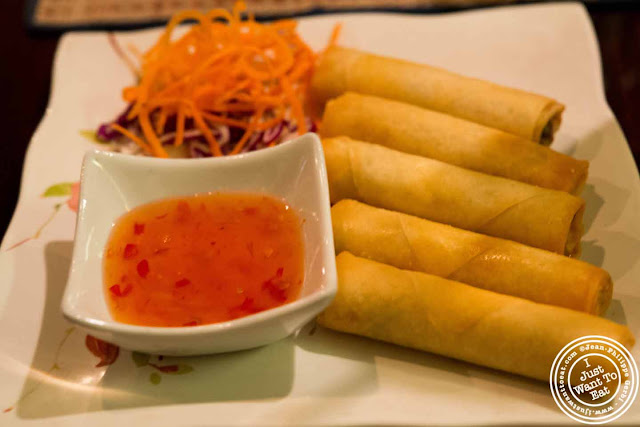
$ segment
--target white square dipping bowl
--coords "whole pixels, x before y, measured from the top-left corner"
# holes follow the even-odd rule
[[[315,134],[307,134],[272,148],[235,156],[200,159],[160,159],[103,152],[86,153],[82,168],[80,201],[71,270],[62,303],[63,314],[68,320],[81,326],[91,335],[130,350],[163,355],[184,356],[234,351],[266,345],[286,337],[302,326],[324,309],[336,295],[337,283],[327,178],[321,142]],[[304,249],[304,280],[299,299],[288,304],[227,322],[190,327],[149,327],[125,324],[113,320],[106,303],[103,281],[103,252],[114,222],[126,212],[140,205],[159,199],[220,191],[263,193],[284,199],[298,214],[303,221]]]

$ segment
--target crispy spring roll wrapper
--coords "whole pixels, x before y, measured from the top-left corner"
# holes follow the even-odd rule
[[[483,80],[461,76],[439,68],[370,54],[352,49],[334,46],[329,48],[323,55],[312,79],[311,92],[315,103],[320,107],[329,100],[349,91],[367,94],[401,101],[448,114],[498,129],[547,145],[551,144],[555,132],[559,127],[564,106],[551,98],[499,85]]]
[[[588,335],[602,335],[616,340],[628,348],[632,347],[635,340],[628,328],[605,319],[569,309],[536,303],[523,299],[492,292],[424,273],[402,270],[343,252],[337,257],[338,287],[337,295],[329,307],[318,316],[318,324],[329,328],[434,353],[541,380],[548,381],[551,365],[558,352],[573,339]]]
[[[323,115],[321,134],[327,137],[344,135],[356,139],[383,145],[396,150],[431,158],[462,167],[543,187],[577,194],[582,188],[587,178],[589,162],[578,160],[517,136],[472,122],[412,105],[387,99],[353,93],[347,93],[328,102]]]
[[[610,275],[604,270],[584,262],[515,242],[479,234],[397,212],[372,207],[353,200],[342,200],[332,207],[332,221],[336,253],[347,251],[355,255],[404,269],[424,272],[491,291],[527,299],[536,302],[564,307],[597,315],[605,312],[611,302],[613,285]]]
[[[516,241],[539,248],[571,256],[579,256],[584,203],[582,199],[563,192],[541,188],[519,182],[472,171],[438,161],[393,150],[378,145],[352,140],[346,137],[323,139],[331,202],[335,203],[343,199],[353,199],[378,207],[402,212],[472,231]]]

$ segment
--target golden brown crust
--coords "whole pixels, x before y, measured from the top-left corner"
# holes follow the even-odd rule
[[[352,198],[374,206],[406,213],[468,230],[516,241],[532,246],[568,255],[579,253],[579,242],[581,214],[584,204],[582,199],[563,192],[545,189],[464,169],[434,160],[400,152],[376,145],[340,137],[323,139],[328,176],[331,202]],[[569,229],[575,231],[569,236]]]
[[[480,172],[503,177],[547,188],[574,193],[580,190],[586,180],[589,163],[576,159],[514,135],[458,118],[397,101],[348,92],[327,102],[320,131],[324,137],[344,136],[385,146],[396,150],[431,158]]]
[[[547,123],[552,122],[551,130],[555,131],[560,123],[560,117],[564,106],[551,98],[473,78],[463,76],[435,67],[366,53],[356,50],[335,46],[329,48],[323,55],[312,79],[311,92],[315,100],[322,105],[327,101],[347,91],[362,93],[401,101],[448,114],[491,127],[538,142]],[[544,143],[550,142],[552,135]]]
[[[636,341],[628,328],[605,319],[568,309],[535,303],[522,299],[487,291],[427,274],[402,270],[390,266],[356,257],[345,252],[337,256],[338,292],[332,303],[318,318],[318,323],[325,327],[442,355],[548,382],[550,368],[557,353],[570,341],[588,335],[602,335],[616,340],[630,349]]]
[[[511,241],[479,234],[397,212],[372,207],[354,200],[342,200],[332,207],[332,220],[336,252],[348,251],[355,255],[404,269],[418,271],[461,282],[480,288],[531,300],[535,302],[560,306],[595,314],[602,314],[611,302],[612,284],[609,274],[602,269],[581,261]]]

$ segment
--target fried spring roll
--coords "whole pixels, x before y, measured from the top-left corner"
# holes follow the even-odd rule
[[[466,77],[435,67],[370,54],[356,50],[333,46],[324,53],[312,79],[311,94],[319,108],[330,99],[349,91],[363,93],[401,101],[455,116],[514,134],[547,146],[552,142],[555,131],[559,128],[564,106],[551,98],[499,85],[483,80]]]
[[[588,335],[602,335],[616,340],[628,348],[632,347],[635,340],[628,328],[605,319],[568,309],[535,303],[527,300],[488,291],[423,273],[404,270],[354,256],[345,252],[337,256],[338,288],[337,295],[331,304],[318,318],[318,323],[328,328],[434,353],[548,382],[551,365],[558,352],[573,339]]]
[[[611,302],[613,285],[610,275],[604,270],[584,262],[518,243],[471,232],[397,212],[372,207],[353,200],[343,200],[332,207],[332,221],[336,254],[347,250],[355,255],[404,269],[424,272],[491,291],[523,298],[540,303],[559,306],[598,315],[605,312]]]
[[[578,160],[517,136],[492,128],[444,114],[396,101],[353,93],[347,93],[327,103],[322,121],[321,135],[328,137],[344,135],[356,139],[374,143],[405,152],[431,158],[462,167],[492,175],[504,177],[542,187],[576,194],[580,192],[587,178],[589,162]]]
[[[563,192],[545,189],[514,181],[468,170],[438,161],[393,150],[378,145],[352,140],[346,137],[323,139],[331,202],[335,203],[343,199],[354,199],[378,207],[402,212],[472,231],[516,241],[539,248],[571,256],[579,256],[584,203],[582,199]]]

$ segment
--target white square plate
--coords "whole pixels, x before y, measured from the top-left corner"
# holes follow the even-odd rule
[[[77,180],[83,154],[95,146],[78,135],[80,129],[92,129],[124,108],[119,90],[133,79],[111,49],[105,33],[73,33],[62,38],[55,63],[52,95],[47,113],[33,138],[26,161],[19,204],[3,243],[0,262],[0,409],[15,407],[0,417],[1,425],[93,426],[136,425],[176,426],[181,425],[348,425],[575,424],[555,406],[548,385],[439,357],[308,326],[293,337],[259,349],[233,354],[160,361],[122,351],[111,366],[96,368],[97,359],[83,347],[85,336],[65,322],[58,308],[69,265],[75,216],[64,204],[39,237],[12,250],[6,250],[32,233],[48,218],[55,204],[67,200],[38,197],[52,183]],[[561,3],[508,7],[438,15],[368,13],[318,16],[300,19],[300,32],[315,50],[324,46],[335,23],[343,22],[342,44],[378,53],[436,65],[461,73],[552,96],[566,104],[567,109],[554,148],[591,162],[590,175],[583,195],[587,202],[583,259],[607,269],[615,280],[614,301],[607,316],[628,324],[635,335],[640,337],[640,260],[640,180],[624,136],[605,101],[597,43],[587,12],[580,4]],[[116,34],[121,43],[146,49],[158,34],[158,29]],[[640,422],[640,404],[636,404],[616,422],[637,426]],[[183,375],[173,375],[158,370],[155,366],[180,365]],[[640,344],[631,352],[638,360]]]

